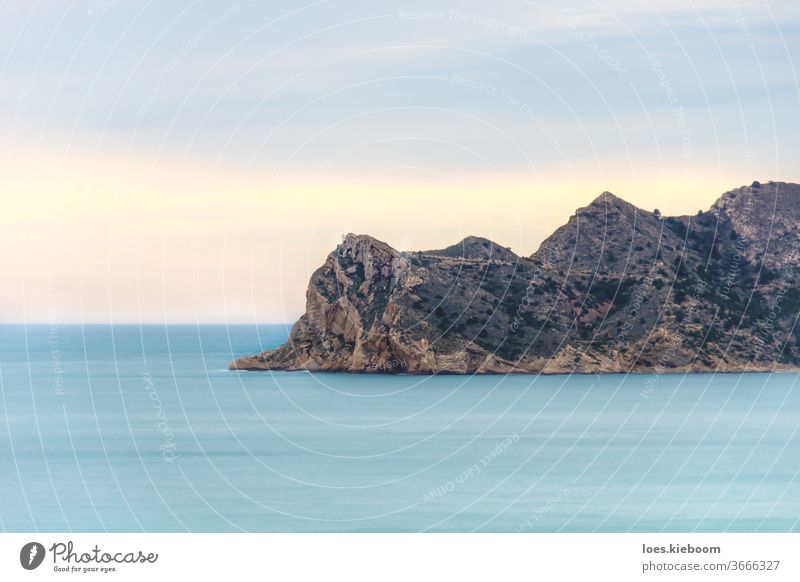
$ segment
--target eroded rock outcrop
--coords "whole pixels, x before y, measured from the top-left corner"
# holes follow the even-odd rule
[[[337,371],[369,373],[601,373],[703,371],[751,371],[796,368],[800,362],[800,331],[793,325],[800,310],[797,270],[800,256],[800,185],[773,182],[735,189],[723,195],[709,210],[690,217],[664,217],[638,208],[606,192],[572,217],[527,258],[483,238],[471,237],[443,250],[403,253],[371,237],[348,235],[312,276],[307,293],[306,312],[294,326],[288,342],[276,350],[235,360],[230,369]]]

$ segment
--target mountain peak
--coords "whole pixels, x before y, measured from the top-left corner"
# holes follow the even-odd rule
[[[610,191],[603,191],[600,195],[595,198],[592,203],[608,203],[616,201],[624,201]]]
[[[601,210],[605,211],[613,209],[624,210],[636,210],[636,207],[619,197],[608,191],[605,191],[597,197],[586,207],[580,210]]]
[[[781,211],[790,210],[800,206],[800,185],[792,183],[770,181],[765,183],[754,181],[751,185],[739,187],[726,192],[712,205],[712,209],[719,209],[735,205],[737,198],[742,205],[742,200],[757,200],[766,201],[773,200],[776,204],[777,210]]]
[[[498,244],[486,238],[475,236],[468,236],[459,242],[444,249],[427,252],[430,254],[454,257],[484,259],[490,259],[512,261],[518,259],[517,255],[509,249]]]
[[[359,234],[349,233],[343,236],[341,244],[351,246],[357,244],[367,243],[372,244],[386,245],[387,243],[380,241],[369,235],[363,234]]]
[[[339,254],[350,251],[357,251],[365,249],[376,249],[393,254],[400,254],[395,249],[388,244],[369,235],[349,233],[343,237],[342,242],[336,247]]]

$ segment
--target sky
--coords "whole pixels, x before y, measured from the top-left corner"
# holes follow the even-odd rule
[[[795,0],[753,1],[534,2],[515,0],[443,2],[257,1],[0,0],[0,265],[0,323],[289,323],[303,313],[308,278],[347,232],[369,234],[402,250],[441,249],[469,235],[484,236],[529,256],[548,235],[605,190],[641,207],[676,215],[708,208],[723,192],[755,180],[800,181],[800,62],[800,5]]]

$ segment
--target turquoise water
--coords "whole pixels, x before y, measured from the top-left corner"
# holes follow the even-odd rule
[[[7,531],[604,531],[800,531],[800,389],[794,374],[631,376],[414,377],[292,373],[231,373],[225,369],[232,356],[253,353],[282,343],[288,332],[283,326],[58,326],[0,326],[0,529]]]

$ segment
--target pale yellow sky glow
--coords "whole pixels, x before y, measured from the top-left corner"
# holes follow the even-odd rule
[[[346,232],[368,233],[402,250],[440,249],[470,234],[488,237],[524,256],[532,253],[541,241],[606,187],[639,207],[671,214],[691,213],[709,206],[721,192],[746,180],[724,181],[719,175],[697,176],[691,189],[683,179],[665,180],[666,168],[649,168],[633,175],[621,168],[605,170],[609,177],[589,168],[561,177],[562,168],[543,169],[536,174],[466,172],[456,177],[431,168],[388,168],[351,176],[241,176],[227,167],[207,168],[161,160],[156,165],[117,159],[113,156],[68,157],[65,165],[46,158],[31,167],[21,163],[7,168],[2,180],[3,190],[19,193],[0,200],[3,241],[0,253],[9,281],[0,297],[0,313],[10,322],[291,322],[302,313],[307,279]]]
[[[107,3],[11,2],[0,5],[0,259],[5,280],[0,293],[0,322],[293,322],[303,311],[308,278],[347,232],[370,234],[401,250],[439,249],[470,235],[484,236],[527,256],[574,212],[607,189],[643,209],[676,215],[707,209],[722,192],[756,180],[798,181],[800,85],[794,60],[800,52],[800,14],[795,1],[747,2],[656,0],[647,3],[547,2],[461,0],[457,8],[439,0],[404,7],[388,0],[317,2],[297,6],[276,2]]]

